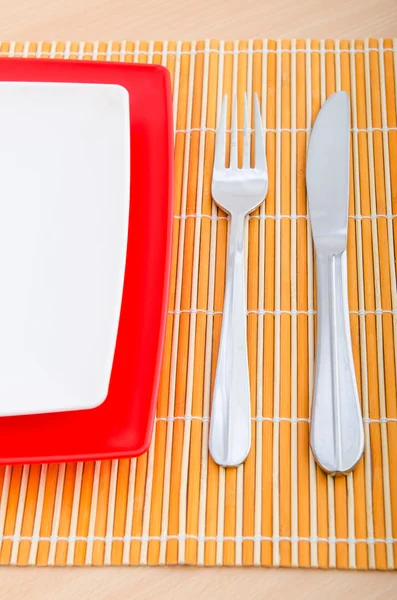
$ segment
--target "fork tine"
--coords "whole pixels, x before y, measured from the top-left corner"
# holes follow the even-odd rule
[[[230,168],[236,169],[238,166],[238,142],[237,119],[237,98],[235,94],[233,98],[232,123],[231,139],[230,160]]]
[[[250,139],[251,135],[248,129],[248,118],[247,99],[247,95],[245,92],[244,105],[244,140],[243,147],[244,145],[243,156],[243,168],[250,168]]]
[[[259,170],[266,170],[267,168],[264,137],[262,120],[260,110],[258,98],[257,94],[255,93],[254,103],[255,107],[255,168]]]
[[[227,98],[226,94],[223,99],[220,115],[216,137],[215,155],[214,164],[214,168],[219,169],[225,168],[226,141],[226,120]]]

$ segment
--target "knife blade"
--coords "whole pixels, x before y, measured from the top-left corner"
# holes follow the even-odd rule
[[[350,107],[348,95],[344,92],[338,92],[329,97],[320,111],[313,128],[309,144],[306,173],[309,209],[314,243],[316,250],[317,282],[317,342],[315,376],[310,439],[312,450],[317,461],[324,470],[332,474],[349,472],[360,460],[364,447],[363,426],[352,351],[348,304],[347,263],[346,253],[349,191],[350,143],[349,113]]]
[[[338,92],[329,97],[320,111],[313,128],[309,144],[306,175],[311,223],[314,241],[317,249],[323,251],[341,252],[346,249],[347,235],[349,184],[349,164],[350,142],[349,117],[350,108],[348,95],[344,92]]]

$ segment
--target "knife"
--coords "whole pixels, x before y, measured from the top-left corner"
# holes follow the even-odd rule
[[[361,458],[364,448],[364,433],[352,351],[348,304],[347,267],[346,253],[348,214],[350,150],[349,97],[345,92],[336,92],[325,102],[315,122],[310,139],[307,159],[306,178],[310,216],[316,255],[317,279],[317,340],[315,374],[310,440],[312,451],[318,463],[326,472],[334,474],[349,472]]]

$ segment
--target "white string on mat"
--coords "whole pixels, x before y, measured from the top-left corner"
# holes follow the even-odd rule
[[[157,422],[162,422],[162,421],[166,422],[171,420],[172,421],[176,421],[180,420],[184,421],[193,420],[197,420],[201,422],[210,422],[210,417],[197,416],[191,415],[180,415],[178,416],[156,417],[155,420]]]
[[[397,48],[373,48],[357,49],[353,48],[345,49],[308,48],[302,48],[286,49],[281,47],[276,49],[264,48],[248,49],[240,49],[228,50],[212,48],[206,48],[198,50],[169,50],[167,54],[174,54],[178,56],[185,55],[195,56],[201,54],[217,54],[222,55],[249,54],[260,54],[264,55],[271,54],[296,54],[300,53],[307,54],[317,54],[321,55],[328,54],[370,54],[374,53],[383,54],[388,52],[397,53]],[[134,49],[134,51],[120,50],[112,50],[112,54],[114,54],[122,57],[127,56],[135,56],[138,50]],[[62,54],[66,58],[77,53],[66,48]],[[106,51],[96,53],[96,56],[100,56],[107,57],[108,52]],[[28,51],[24,56],[36,56],[36,52]],[[89,51],[85,51],[84,56],[93,56],[93,52]],[[22,52],[14,52],[13,56],[16,57],[22,56]],[[139,54],[145,55],[150,52],[140,49]],[[162,54],[161,50],[153,51],[153,55]],[[84,44],[88,42],[80,42]]]
[[[380,538],[369,537],[363,538],[348,538],[309,536],[283,536],[279,535],[267,536],[249,536],[245,535],[237,536],[200,536],[192,534],[174,534],[176,535],[142,536],[98,536],[94,535],[82,536],[46,536],[34,535],[30,536],[14,535],[0,535],[0,541],[20,542],[25,541],[33,542],[37,544],[41,542],[57,543],[62,541],[67,543],[80,541],[89,543],[100,542],[110,543],[114,542],[149,541],[155,541],[166,542],[170,540],[186,540],[190,539],[203,542],[214,541],[222,544],[227,541],[235,542],[252,541],[261,541],[278,542],[282,541],[297,542],[303,541],[312,543],[315,542],[321,542],[331,544],[346,543],[357,544],[361,543],[368,544],[380,543],[387,544],[397,544],[397,538],[392,537]]]
[[[297,133],[301,132],[308,133],[312,131],[311,127],[302,128],[290,127],[280,127],[274,128],[263,128],[264,133]],[[359,128],[353,127],[349,129],[353,133],[370,133],[378,131],[383,132],[397,131],[397,127],[387,127],[389,126],[376,127]],[[197,132],[207,132],[216,133],[216,129],[211,127],[201,126],[201,127],[181,129],[176,129],[175,134],[189,134]],[[249,133],[254,133],[255,129],[248,128]],[[244,132],[243,128],[237,128],[237,132]],[[226,129],[226,133],[231,133],[232,129]]]
[[[317,314],[317,311],[313,310],[268,310],[259,309],[255,310],[249,310],[245,313],[248,315],[250,314],[263,315],[267,314],[276,316],[284,314],[289,315],[305,315],[312,316]],[[222,315],[223,311],[213,311],[204,309],[190,308],[192,309],[171,310],[167,313],[171,315],[192,314],[202,313],[209,316]],[[397,309],[376,309],[374,310],[350,310],[349,314],[365,316],[366,315],[397,314]]]
[[[294,220],[301,219],[310,220],[310,215],[290,214],[269,215],[264,213],[257,215],[250,215],[246,218],[249,220],[272,220],[287,219]],[[191,214],[179,215],[174,215],[174,219],[179,220],[185,220],[191,218],[201,219],[204,218],[216,221],[225,220],[229,220],[229,216],[202,214],[204,213],[189,213]],[[356,215],[349,215],[348,218],[360,221],[361,220],[372,220],[383,219],[392,220],[397,218],[397,214],[391,214],[386,214]]]
[[[271,417],[257,416],[255,417],[251,417],[251,421],[256,422],[268,422],[277,423],[281,422],[298,423],[303,422],[308,423],[312,422],[310,418],[302,417]],[[160,417],[156,417],[155,421],[158,422],[176,421],[180,420],[185,421],[197,420],[204,423],[210,423],[210,417],[197,415],[185,414],[186,415],[172,416],[172,415]],[[366,423],[382,423],[397,422],[397,418],[393,417],[382,417],[378,419],[366,418],[366,417],[362,419]]]

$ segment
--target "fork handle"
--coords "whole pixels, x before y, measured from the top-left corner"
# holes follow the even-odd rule
[[[359,460],[363,452],[364,442],[363,426],[355,374],[352,350],[348,306],[347,269],[346,251],[339,254],[325,254],[317,252],[317,298],[318,302],[316,367],[311,430],[311,446],[316,459],[322,468],[329,473],[341,473],[350,471]]]
[[[233,215],[231,218],[224,307],[220,344],[213,396],[210,433],[210,451],[215,463],[224,466],[236,466],[243,462],[249,453],[251,441],[250,398],[246,322],[246,303],[244,265],[244,235],[245,215]]]

